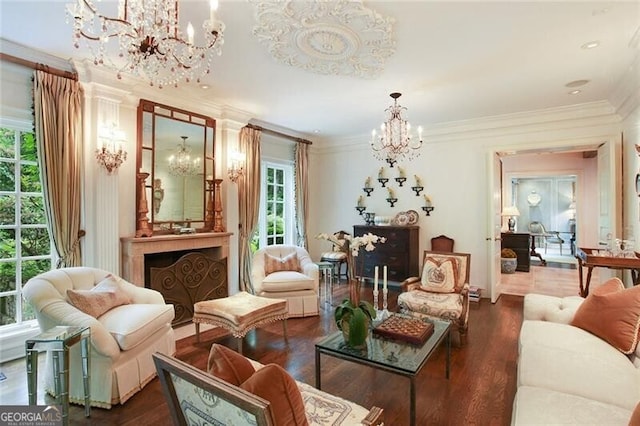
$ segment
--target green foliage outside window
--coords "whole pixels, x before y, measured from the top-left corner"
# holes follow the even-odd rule
[[[34,133],[21,132],[6,128],[0,128],[0,326],[35,318],[32,308],[22,301],[21,288],[29,279],[43,272],[50,270],[52,266],[50,238],[46,226],[46,216],[37,160],[37,147]],[[16,171],[20,172],[16,183]],[[17,318],[20,310],[22,315]]]

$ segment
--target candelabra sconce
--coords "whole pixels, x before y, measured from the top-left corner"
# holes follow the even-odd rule
[[[373,193],[374,188],[370,187],[364,187],[363,189],[367,195],[369,198],[372,191]]]
[[[422,186],[413,186],[412,189],[415,192],[416,196],[419,196],[420,194],[424,189],[424,187]]]
[[[390,158],[386,158],[385,160],[389,165],[389,167],[393,168],[394,166],[397,162],[396,160]]]
[[[395,180],[399,185],[401,187],[402,187],[404,183],[407,179],[406,177],[396,177]]]
[[[225,232],[223,224],[222,208],[221,193],[221,187],[222,179],[214,179],[215,189],[214,212],[214,223],[213,232]]]
[[[214,181],[211,177],[206,179],[207,191],[207,200],[205,220],[205,229],[212,231],[214,227],[215,210],[214,195]]]
[[[434,207],[430,206],[422,206],[422,210],[425,211],[426,215],[426,216],[430,216],[431,211],[435,210],[434,209]]]
[[[395,203],[399,200],[396,198],[386,198],[387,202],[389,202],[390,206],[390,207],[394,207]]]
[[[147,203],[145,182],[150,173],[142,172],[137,174],[138,186],[138,190],[140,194],[139,198],[139,202],[137,210],[137,220],[135,237],[148,237],[152,236],[153,232],[152,228],[151,228],[147,214],[149,211]]]
[[[367,212],[366,214],[365,212],[365,220],[366,224],[370,226],[375,224],[375,213],[371,212]]]
[[[387,178],[378,178],[378,180],[383,188],[387,187],[386,186],[386,183],[390,180]]]
[[[100,142],[98,147],[95,151],[95,156],[98,163],[104,167],[109,175],[118,170],[118,169],[127,158],[127,153],[123,146],[125,142],[124,132],[119,129],[113,124],[102,126],[99,130],[98,138]]]
[[[241,153],[236,151],[232,151],[230,155],[230,164],[228,170],[228,176],[231,182],[236,183],[240,177],[244,174],[244,166],[245,156]]]
[[[358,211],[360,216],[362,216],[364,211],[365,209],[366,211],[366,207],[360,206],[356,206],[358,207],[355,207],[357,211]]]

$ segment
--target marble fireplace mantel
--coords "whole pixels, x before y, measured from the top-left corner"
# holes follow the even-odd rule
[[[230,237],[233,233],[222,233],[205,232],[201,233],[177,235],[172,234],[166,235],[157,235],[149,237],[121,237],[122,257],[122,277],[128,281],[141,287],[145,287],[145,255],[170,252],[174,251],[207,250],[212,249],[216,250],[216,258],[220,259],[228,257]]]

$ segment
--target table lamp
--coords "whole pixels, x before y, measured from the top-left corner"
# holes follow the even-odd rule
[[[501,216],[507,216],[508,218],[508,232],[515,232],[515,228],[516,222],[515,217],[519,216],[521,214],[516,206],[510,206],[504,208],[501,214]]]

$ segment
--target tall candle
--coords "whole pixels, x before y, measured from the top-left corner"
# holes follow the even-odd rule
[[[387,267],[386,264],[383,268],[383,292],[387,290]]]
[[[378,292],[378,285],[379,267],[377,266],[375,266],[374,271],[374,292]]]

